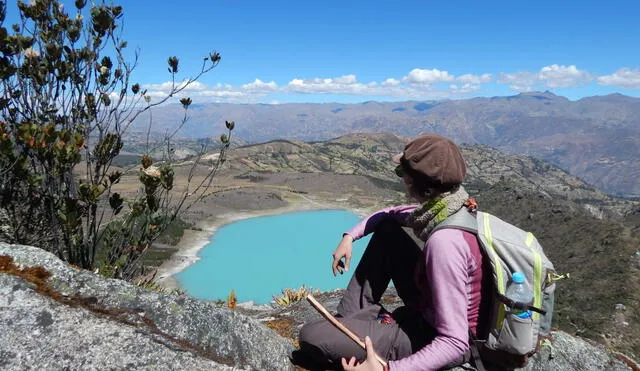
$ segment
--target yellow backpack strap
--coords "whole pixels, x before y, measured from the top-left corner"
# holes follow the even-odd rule
[[[490,214],[486,213],[482,213],[483,233],[487,246],[486,250],[493,266],[497,279],[497,284],[496,288],[500,296],[504,296],[506,291],[503,267],[496,251],[494,244],[490,221]],[[496,320],[496,328],[501,329],[505,315],[505,309],[504,305],[499,305],[498,314]]]

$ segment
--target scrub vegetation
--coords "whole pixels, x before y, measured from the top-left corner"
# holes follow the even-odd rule
[[[273,298],[276,304],[282,306],[287,306],[292,304],[306,299],[307,295],[317,293],[319,293],[319,289],[314,291],[311,287],[307,288],[304,284],[303,286],[297,289],[286,288],[281,291],[283,293],[280,295],[274,295]]]
[[[68,12],[59,0],[34,0],[26,3],[18,0],[17,24],[5,25],[7,3],[0,0],[0,79],[3,92],[0,101],[0,238],[6,242],[36,245],[53,252],[63,260],[86,269],[96,269],[109,276],[130,279],[141,273],[140,260],[150,246],[174,221],[180,212],[199,200],[209,187],[229,145],[234,122],[226,122],[226,132],[220,138],[220,155],[202,178],[192,184],[190,176],[180,191],[174,189],[173,151],[172,138],[186,121],[191,99],[183,96],[179,101],[185,111],[182,121],[164,137],[159,148],[152,148],[148,142],[135,167],[129,169],[116,167],[113,162],[124,146],[127,130],[136,118],[168,100],[217,66],[222,57],[215,51],[204,57],[201,69],[178,84],[179,59],[173,55],[167,59],[169,77],[174,83],[166,96],[152,101],[145,89],[133,81],[133,72],[137,63],[137,53],[128,53],[126,41],[121,39],[123,8],[109,1],[91,2],[76,0]],[[116,186],[124,175],[133,172],[137,177],[136,192],[130,197],[119,193]],[[154,160],[150,154],[163,153]],[[194,167],[200,162],[196,155]]]

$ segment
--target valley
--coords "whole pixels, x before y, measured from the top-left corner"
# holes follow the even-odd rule
[[[458,143],[489,146],[506,153],[530,156],[547,161],[610,194],[629,197],[640,197],[640,99],[619,94],[587,97],[573,101],[547,91],[521,93],[517,95],[453,100],[386,102],[371,101],[357,104],[326,103],[322,104],[303,103],[277,104],[234,104],[212,103],[195,105],[189,109],[189,119],[179,134],[186,142],[204,141],[196,138],[218,138],[225,119],[236,121],[235,145],[261,143],[282,138],[304,141],[326,141],[344,135],[359,133],[391,132],[402,136],[411,137],[424,132],[436,132],[451,138]],[[154,110],[151,133],[156,139],[181,120],[183,113],[180,105],[165,105]],[[130,134],[141,144],[145,142],[149,117],[140,117]]]

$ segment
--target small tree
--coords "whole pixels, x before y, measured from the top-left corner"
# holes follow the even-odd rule
[[[138,260],[151,243],[178,214],[204,195],[220,165],[224,162],[234,124],[226,122],[227,133],[221,136],[220,156],[200,182],[192,184],[193,170],[189,176],[187,189],[176,197],[173,193],[174,172],[171,165],[171,153],[167,150],[165,160],[153,165],[149,146],[138,171],[141,188],[136,198],[126,199],[114,190],[123,173],[112,169],[112,162],[120,152],[126,132],[139,115],[166,101],[217,66],[221,57],[216,51],[205,57],[200,71],[193,77],[175,84],[180,62],[176,56],[168,58],[168,68],[173,84],[167,96],[153,103],[145,90],[129,80],[138,60],[137,52],[131,63],[125,59],[124,53],[127,43],[118,35],[123,14],[121,7],[105,2],[87,7],[86,0],[75,0],[75,15],[69,15],[58,0],[32,0],[30,5],[18,0],[20,22],[11,26],[11,32],[4,27],[6,1],[0,1],[0,75],[2,90],[0,97],[0,219],[2,239],[12,242],[36,245],[56,253],[62,259],[86,269],[95,268],[98,245],[103,247],[105,271],[129,279],[136,271]],[[176,130],[166,135],[167,149],[173,136],[186,121],[191,99],[183,97],[180,101],[186,113]],[[199,157],[194,160],[194,168],[200,164]]]

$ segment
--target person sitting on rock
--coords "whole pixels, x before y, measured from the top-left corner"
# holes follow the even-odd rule
[[[332,271],[334,275],[348,271],[352,252],[352,242],[374,232],[337,308],[336,317],[348,328],[366,341],[368,352],[324,319],[307,323],[301,329],[299,335],[300,351],[315,360],[337,368],[341,365],[346,370],[383,370],[383,366],[374,358],[376,353],[388,361],[388,368],[392,370],[434,370],[461,364],[468,360],[469,336],[478,332],[478,320],[482,309],[483,263],[481,250],[475,234],[461,230],[444,228],[431,233],[437,224],[462,208],[473,204],[461,184],[466,174],[466,166],[461,152],[451,140],[436,134],[423,134],[410,141],[402,153],[392,158],[397,163],[396,174],[402,178],[409,195],[419,204],[385,208],[367,217],[346,233],[333,253]],[[404,305],[389,314],[380,303],[381,299],[391,280]],[[409,227],[420,242],[416,242],[402,227]]]

